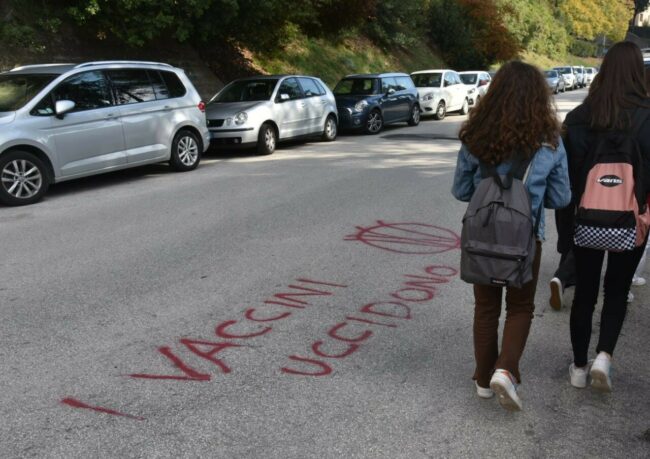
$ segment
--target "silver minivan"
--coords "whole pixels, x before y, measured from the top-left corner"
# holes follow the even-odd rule
[[[216,146],[244,147],[255,147],[259,155],[266,155],[273,153],[279,141],[307,137],[319,136],[325,141],[334,141],[337,135],[338,114],[334,95],[320,79],[308,76],[290,75],[272,75],[247,78],[236,80],[227,85],[212,98],[207,107],[207,116],[212,144]]]
[[[184,72],[167,64],[131,61],[106,61],[80,64],[58,64],[25,66],[0,74],[0,202],[7,205],[31,204],[42,198],[50,184],[101,173],[153,163],[168,161],[176,171],[188,171],[196,168],[210,140],[205,117],[205,105]]]

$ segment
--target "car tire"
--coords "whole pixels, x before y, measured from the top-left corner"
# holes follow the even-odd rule
[[[172,143],[170,160],[169,162],[172,169],[178,172],[184,172],[196,169],[200,163],[202,151],[202,143],[196,134],[189,130],[181,130],[176,135]]]
[[[437,120],[442,120],[445,118],[446,114],[446,105],[444,101],[440,101],[437,107],[435,112],[434,117]]]
[[[557,95],[559,92],[559,85],[560,84],[556,85],[555,90],[554,88],[553,94]]]
[[[43,162],[35,155],[29,152],[19,150],[15,150],[5,154],[0,159],[0,203],[11,206],[17,206],[33,204],[41,200],[49,187],[50,181],[47,168]]]
[[[410,126],[415,126],[419,125],[421,119],[421,115],[420,108],[418,104],[414,104],[411,110],[411,114],[407,124]]]
[[[563,85],[562,87],[562,91],[560,92],[565,93],[566,91],[566,85]]]
[[[256,148],[258,155],[264,155],[262,156],[270,155],[274,152],[277,146],[277,142],[278,138],[277,133],[275,129],[272,125],[268,123],[264,123],[260,128],[258,136],[258,140]]]
[[[323,133],[321,137],[323,141],[330,142],[335,140],[338,132],[336,119],[333,115],[329,115],[325,122]]]
[[[373,109],[369,114],[366,122],[365,129],[365,133],[371,135],[375,135],[379,133],[383,128],[383,117],[379,109]]]
[[[461,109],[459,113],[462,115],[467,115],[469,111],[469,104],[467,99],[466,98]]]

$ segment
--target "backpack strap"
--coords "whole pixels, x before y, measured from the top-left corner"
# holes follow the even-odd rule
[[[482,178],[492,177],[501,189],[511,189],[513,179],[516,178],[523,181],[527,177],[532,160],[533,158],[523,159],[518,155],[514,157],[510,170],[506,174],[506,180],[504,181],[498,173],[495,165],[487,164],[482,161],[479,161],[479,166]]]

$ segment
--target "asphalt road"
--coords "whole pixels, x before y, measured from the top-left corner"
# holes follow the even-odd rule
[[[162,164],[54,186],[44,202],[25,208],[0,208],[0,314],[0,457],[430,458],[449,457],[648,458],[650,443],[647,289],[637,287],[615,358],[613,395],[603,395],[569,386],[567,369],[571,360],[568,308],[556,313],[548,305],[547,283],[556,261],[552,222],[545,246],[535,321],[522,364],[524,412],[513,414],[503,411],[495,400],[478,400],[473,388],[472,305],[471,289],[454,275],[459,264],[458,237],[464,206],[449,195],[459,142],[453,139],[464,117],[452,115],[442,122],[426,120],[418,127],[392,127],[379,136],[341,136],[337,142],[292,144],[265,158],[242,153],[207,157],[196,172],[175,175]],[[562,114],[580,102],[586,91],[576,91],[557,98]]]

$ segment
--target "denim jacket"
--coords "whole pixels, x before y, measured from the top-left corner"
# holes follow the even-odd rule
[[[568,206],[571,201],[571,191],[568,173],[567,156],[562,140],[560,138],[558,148],[545,144],[536,152],[532,160],[525,184],[531,198],[533,222],[535,226],[540,204],[547,208],[556,209]],[[455,198],[464,202],[469,202],[478,184],[482,180],[478,159],[469,152],[464,144],[459,151],[452,192]],[[538,240],[544,240],[545,230],[545,219],[544,212],[542,212],[537,236]],[[507,174],[511,166],[511,161],[500,164],[497,168],[498,174]]]

